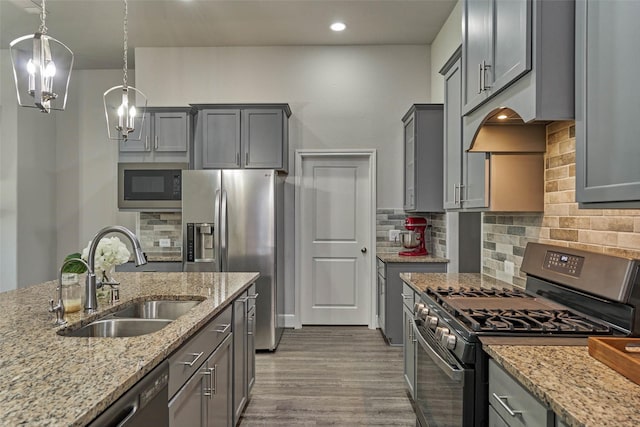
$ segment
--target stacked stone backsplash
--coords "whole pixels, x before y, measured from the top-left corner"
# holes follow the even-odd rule
[[[149,252],[168,254],[181,253],[182,239],[182,225],[180,212],[141,212],[139,224],[139,237],[144,251]],[[160,247],[160,239],[169,239],[171,243],[170,247]]]
[[[389,230],[395,230],[406,231],[404,224],[406,217],[411,216],[402,209],[382,209],[377,209],[376,224],[376,244],[378,252],[397,252],[403,249],[399,241],[389,241]],[[431,226],[431,241],[427,247],[431,255],[438,257],[446,257],[446,214],[442,213],[419,214],[415,215],[427,218],[428,222]]]
[[[547,144],[545,156],[545,196],[544,213],[523,214],[517,213],[484,213],[483,218],[483,273],[518,286],[524,286],[526,276],[520,270],[524,249],[529,241],[546,243],[589,251],[636,258],[640,258],[640,210],[628,209],[579,209],[575,199],[575,127],[573,121],[553,122],[547,126]],[[514,262],[514,274],[506,273],[505,268],[505,261]]]

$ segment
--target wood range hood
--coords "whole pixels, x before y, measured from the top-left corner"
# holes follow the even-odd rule
[[[469,153],[485,153],[485,195],[489,211],[512,212],[544,212],[544,154],[546,150],[546,122],[525,123],[514,110],[507,108],[499,108],[489,113],[477,131],[468,150]]]

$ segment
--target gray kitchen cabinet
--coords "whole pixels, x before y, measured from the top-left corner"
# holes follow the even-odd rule
[[[465,149],[465,132],[473,132],[473,129],[463,128],[461,88],[462,81],[460,52],[456,51],[440,71],[445,83],[444,133],[444,208],[449,210],[534,211],[542,211],[544,204],[543,153],[545,149],[545,129],[539,125],[522,125],[517,136],[519,147],[509,147],[509,143],[513,140],[510,127],[502,125],[485,125],[475,136],[475,141],[491,142],[493,152],[471,151]],[[524,135],[527,143],[524,149]]]
[[[233,424],[236,425],[248,401],[250,391],[255,381],[255,299],[257,296],[255,292],[256,288],[254,284],[234,301],[233,308]]]
[[[444,77],[445,86],[444,121],[444,209],[481,208],[488,208],[488,201],[486,197],[486,158],[485,153],[473,153],[463,150],[462,125],[462,82],[461,49],[460,47],[447,62],[440,72]]]
[[[402,119],[404,128],[404,210],[408,212],[438,212],[443,211],[442,183],[443,179],[443,104],[414,104]]]
[[[631,52],[636,52],[640,33],[637,23],[640,13],[640,3],[632,1],[601,1],[587,0],[576,2],[576,200],[585,208],[611,207],[616,208],[640,208],[640,169],[637,162],[640,157],[640,147],[638,143],[640,107],[640,91],[637,84],[637,71],[640,64],[640,59]],[[619,29],[617,31],[602,29]]]
[[[415,262],[385,262],[378,258],[379,262],[383,264],[384,274],[384,280],[382,284],[382,305],[380,308],[382,315],[379,314],[379,322],[382,322],[381,326],[381,330],[387,342],[391,345],[401,346],[404,342],[403,301],[403,286],[404,282],[400,279],[400,273],[443,273],[447,271],[447,263]]]
[[[487,99],[502,90],[523,74],[531,69],[531,21],[532,17],[531,0],[466,0],[463,5],[463,48],[462,52],[463,86],[463,108],[465,115]]]
[[[191,138],[191,129],[192,109],[188,107],[149,107],[146,112],[140,141],[119,140],[119,161],[124,162],[189,162],[189,150]]]
[[[169,372],[168,395],[169,423],[170,427],[199,426],[230,426],[233,418],[231,405],[232,399],[232,385],[231,381],[232,367],[231,344],[233,340],[232,325],[232,308],[230,305],[213,319],[169,357]]]
[[[386,310],[385,307],[385,291],[386,287],[385,282],[385,263],[379,259],[377,259],[377,304],[378,322],[378,326],[381,330],[384,336],[386,324],[385,317]]]
[[[199,110],[196,123],[195,156],[195,169],[225,169],[244,168],[275,169],[286,172],[288,168],[288,122],[291,112],[288,104],[249,104],[245,105],[227,104],[196,104],[192,106]]]
[[[555,423],[555,414],[550,408],[538,400],[516,380],[500,367],[494,360],[490,358],[489,363],[489,425],[499,427],[524,427],[528,426],[553,427]]]
[[[250,396],[252,390],[256,380],[255,357],[256,349],[255,340],[256,324],[255,320],[256,316],[256,308],[255,301],[258,296],[256,292],[256,285],[254,284],[248,289],[248,296],[247,329],[247,388],[247,395]]]
[[[416,365],[416,359],[417,345],[416,338],[413,336],[414,332],[414,305],[419,299],[419,295],[410,286],[403,282],[403,289],[402,293],[403,305],[403,334],[404,338],[403,353],[403,372],[405,381],[411,397],[415,399]]]
[[[205,367],[204,376],[208,384],[205,386],[203,395],[205,400],[207,425],[209,427],[227,427],[233,425],[232,398],[232,379],[233,363],[231,347],[231,343],[236,334],[232,334],[220,345],[207,361]]]

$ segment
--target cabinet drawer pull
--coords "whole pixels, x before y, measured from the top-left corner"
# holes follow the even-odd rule
[[[523,411],[514,410],[510,408],[506,402],[505,402],[507,400],[507,396],[498,396],[494,391],[493,396],[508,413],[511,417],[515,417],[521,415]]]
[[[459,203],[462,203],[468,199],[464,198],[463,197],[463,188],[467,188],[466,187],[464,184],[460,184],[458,185],[459,191]]]
[[[405,293],[401,294],[403,299],[406,299],[413,298],[413,295],[411,294],[403,294]]]
[[[147,136],[149,135],[145,136],[145,149],[146,151],[150,151],[149,140],[149,136]]]
[[[458,203],[458,194],[459,188],[458,184],[454,184],[454,205],[457,205]]]
[[[179,362],[183,365],[190,367],[192,367],[203,354],[203,352],[199,352],[201,353],[189,353],[190,357],[191,356],[195,358],[190,362]]]
[[[479,75],[478,92],[476,93],[480,94],[482,93],[483,83],[483,77],[482,79],[483,70],[482,63],[479,63]]]
[[[238,151],[236,154],[236,165],[239,166],[240,166],[240,154]]]
[[[256,298],[260,295],[257,293],[253,295],[250,295],[246,298],[250,299],[254,299],[252,300],[258,299]]]
[[[226,333],[229,329],[231,326],[231,324],[227,324],[225,325],[220,325],[224,327],[221,329],[215,329],[214,332],[219,333]]]
[[[157,151],[158,147],[158,137],[156,134],[155,138],[155,142],[154,147]]]

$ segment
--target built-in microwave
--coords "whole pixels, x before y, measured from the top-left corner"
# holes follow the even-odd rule
[[[182,171],[189,168],[187,163],[118,163],[118,208],[125,210],[170,210],[179,211],[181,207],[181,187]]]

